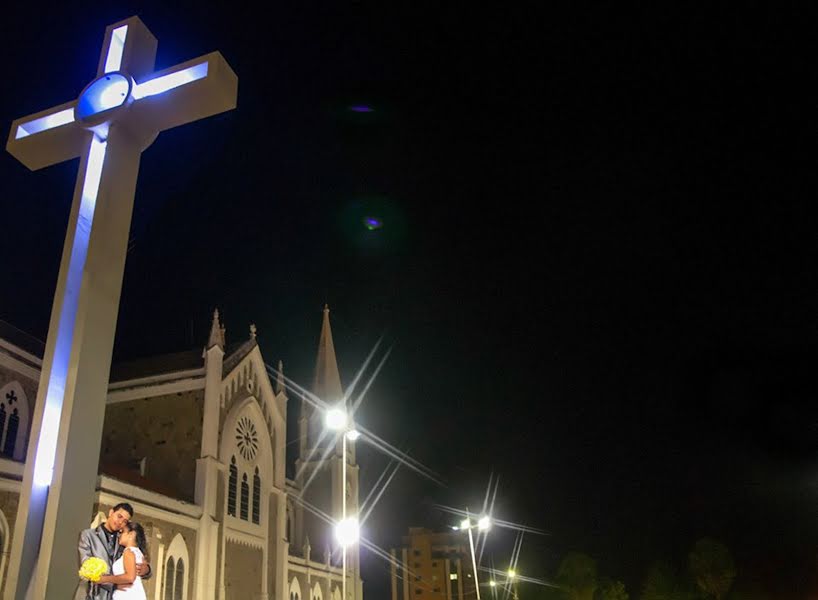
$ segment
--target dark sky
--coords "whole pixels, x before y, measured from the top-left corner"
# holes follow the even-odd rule
[[[255,322],[264,356],[304,383],[310,380],[324,302],[329,302],[340,365],[347,383],[379,337],[393,352],[359,412],[359,420],[439,472],[449,485],[441,489],[403,471],[378,507],[367,535],[387,548],[411,525],[441,526],[448,520],[429,504],[479,505],[491,471],[499,475],[498,516],[545,529],[548,537],[526,539],[520,564],[532,576],[549,576],[569,549],[596,556],[602,572],[625,580],[634,596],[650,562],[661,557],[681,564],[696,538],[709,534],[725,541],[737,557],[742,577],[757,577],[785,597],[802,597],[813,588],[818,536],[818,244],[816,237],[816,123],[815,12],[677,7],[626,12],[612,2],[591,7],[437,5],[360,3],[277,3],[243,14],[235,6],[104,3],[92,8],[17,3],[3,11],[0,47],[6,66],[0,104],[3,122],[73,99],[94,75],[105,25],[137,13],[159,39],[158,69],[219,49],[240,77],[238,110],[162,134],[142,158],[115,350],[118,359],[203,345],[211,311],[218,305],[234,342]],[[6,153],[0,154],[0,281],[0,318],[44,338],[77,164],[67,163],[32,174]],[[367,589],[377,598],[386,593],[386,567],[365,554]],[[375,480],[386,461],[365,449],[360,452],[365,484]],[[489,549],[499,565],[507,561],[513,536],[498,531]],[[361,223],[367,214],[382,217],[384,228],[369,232]],[[358,103],[373,107],[371,114],[350,112]]]

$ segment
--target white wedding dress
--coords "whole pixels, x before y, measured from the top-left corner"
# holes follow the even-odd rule
[[[113,600],[146,600],[146,594],[140,577],[136,576],[135,580],[131,586],[125,589],[116,589],[113,594]],[[114,562],[112,569],[112,575],[121,575],[125,573],[123,558],[122,556]],[[136,547],[127,547],[123,552],[131,551],[135,554],[136,564],[141,564],[144,558],[142,552]]]

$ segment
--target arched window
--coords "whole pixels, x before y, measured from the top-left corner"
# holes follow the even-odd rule
[[[260,494],[261,482],[258,467],[256,467],[253,479],[253,494],[252,517],[252,522],[255,524],[259,524],[260,520]]]
[[[228,514],[235,517],[236,513],[237,487],[238,470],[237,469],[235,457],[232,457],[229,472],[228,495]]]
[[[161,587],[164,589],[163,600],[187,600],[188,596],[188,578],[185,571],[186,567],[189,563],[189,557],[186,544],[181,534],[176,534],[168,548],[168,558],[166,564],[166,569],[164,575],[164,585]]]
[[[183,600],[183,584],[185,580],[184,564],[184,560],[180,558],[177,563],[176,568],[175,584],[174,589],[174,594],[171,600]]]
[[[172,556],[167,560],[165,574],[164,598],[168,600],[172,600],[173,598],[175,571],[175,562]]]
[[[241,494],[240,517],[243,520],[248,520],[249,489],[247,474],[245,473],[242,478],[241,489]]]
[[[0,554],[0,579],[0,589],[2,587],[6,565],[6,561],[9,551],[9,533],[8,524],[4,514],[0,509]]]
[[[24,391],[17,381],[8,384],[0,390],[0,456],[20,461],[25,460],[25,436],[27,435],[29,414],[27,398]]]
[[[290,586],[290,600],[300,600],[302,596],[299,582],[297,578],[293,576]]]

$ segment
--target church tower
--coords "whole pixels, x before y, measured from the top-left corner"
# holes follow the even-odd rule
[[[299,455],[296,463],[297,483],[309,505],[331,517],[335,521],[340,521],[342,514],[343,494],[346,493],[346,504],[347,516],[356,516],[358,512],[358,481],[359,471],[355,457],[355,442],[346,439],[347,481],[343,482],[343,451],[344,435],[327,430],[324,423],[324,411],[302,399],[299,423]],[[332,407],[344,405],[345,399],[335,352],[329,316],[329,308],[325,304],[319,343],[312,392],[326,405]],[[309,510],[302,507],[299,511],[296,526],[297,545],[301,547],[308,539],[314,559],[341,565],[341,552],[326,524]],[[347,571],[349,579],[347,585],[347,600],[359,600],[361,595],[359,551],[357,544],[347,549]]]

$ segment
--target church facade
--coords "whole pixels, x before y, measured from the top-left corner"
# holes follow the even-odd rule
[[[77,524],[77,530],[98,524],[116,502],[129,502],[135,508],[134,520],[145,526],[153,577],[145,582],[148,598],[156,600],[342,600],[343,576],[342,561],[328,519],[339,519],[344,492],[349,514],[358,512],[358,473],[353,442],[347,442],[347,482],[343,482],[342,446],[321,428],[322,415],[299,397],[298,444],[294,478],[287,478],[287,410],[291,404],[280,360],[276,369],[265,362],[252,325],[247,340],[229,348],[225,342],[225,330],[216,311],[205,350],[164,355],[113,366],[111,370],[95,500],[88,513],[88,524]],[[0,331],[0,595],[7,577],[7,560],[14,531],[33,410],[39,382],[42,348],[6,325]],[[341,399],[343,394],[330,327],[329,310],[324,309],[313,393],[330,403]],[[363,593],[357,545],[346,551],[346,600],[361,600]]]

